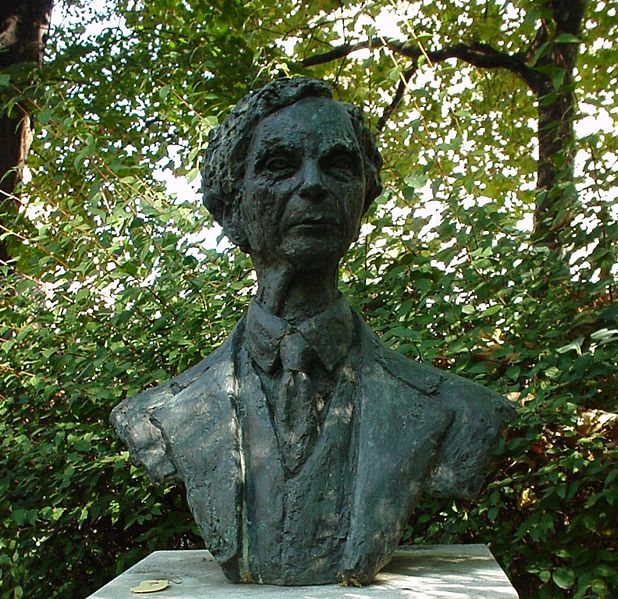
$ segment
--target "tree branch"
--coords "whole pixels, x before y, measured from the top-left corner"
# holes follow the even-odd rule
[[[328,63],[345,57],[358,50],[376,47],[372,43],[376,38],[373,40],[369,40],[352,44],[344,44],[324,53],[320,53],[303,59],[299,64],[303,67],[310,67]]]
[[[415,60],[425,55],[431,62],[436,63],[444,61],[450,58],[455,58],[477,67],[482,68],[495,69],[500,68],[508,70],[519,77],[535,92],[537,84],[537,75],[533,69],[527,66],[520,54],[507,54],[483,43],[466,44],[462,43],[449,46],[436,50],[429,50],[423,51],[420,46],[394,40],[390,40],[378,37],[359,42],[344,44],[324,53],[314,55],[306,58],[299,63],[301,67],[309,67],[327,63],[343,58],[358,50],[364,49],[387,48],[396,53]]]
[[[377,131],[381,132],[392,115],[396,110],[403,99],[409,81],[416,71],[418,67],[417,63],[415,61],[414,65],[405,71],[400,79],[395,93],[390,104],[385,108],[376,126]]]

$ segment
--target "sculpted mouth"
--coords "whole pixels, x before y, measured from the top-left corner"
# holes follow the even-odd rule
[[[338,222],[335,219],[326,217],[307,217],[294,222],[293,221],[289,228],[296,228],[300,227],[305,228],[315,228],[330,227],[334,227],[338,226]]]

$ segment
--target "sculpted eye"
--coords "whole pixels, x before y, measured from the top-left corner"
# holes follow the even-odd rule
[[[295,165],[293,159],[285,156],[273,156],[264,160],[262,164],[262,169],[269,171],[276,174],[282,174],[295,169]]]
[[[359,170],[358,160],[356,156],[351,155],[347,153],[342,153],[329,156],[326,162],[326,168],[337,177],[349,177],[358,174]]]

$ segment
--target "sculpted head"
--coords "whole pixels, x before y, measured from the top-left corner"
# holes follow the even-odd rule
[[[333,100],[329,87],[323,82],[305,78],[296,78],[275,81],[249,94],[239,102],[222,124],[210,133],[203,175],[204,203],[233,243],[263,261],[282,259],[300,263],[310,261],[339,260],[358,235],[362,216],[381,190],[379,172],[382,162],[371,134],[364,123],[361,111],[354,106]]]

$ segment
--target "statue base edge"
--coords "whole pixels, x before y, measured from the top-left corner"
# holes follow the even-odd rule
[[[339,598],[402,599],[454,598],[461,599],[518,599],[518,595],[486,545],[472,544],[468,545],[435,545],[404,547],[397,550],[392,560],[377,576],[371,585],[359,588],[330,585],[292,587],[234,584],[228,581],[210,553],[205,550],[189,550],[155,551],[91,595],[86,599],[134,599],[140,596],[150,596],[162,599],[244,598],[263,599],[275,597],[283,599],[335,599]],[[165,589],[148,595],[138,595],[130,590],[146,580],[168,580],[170,585]]]

